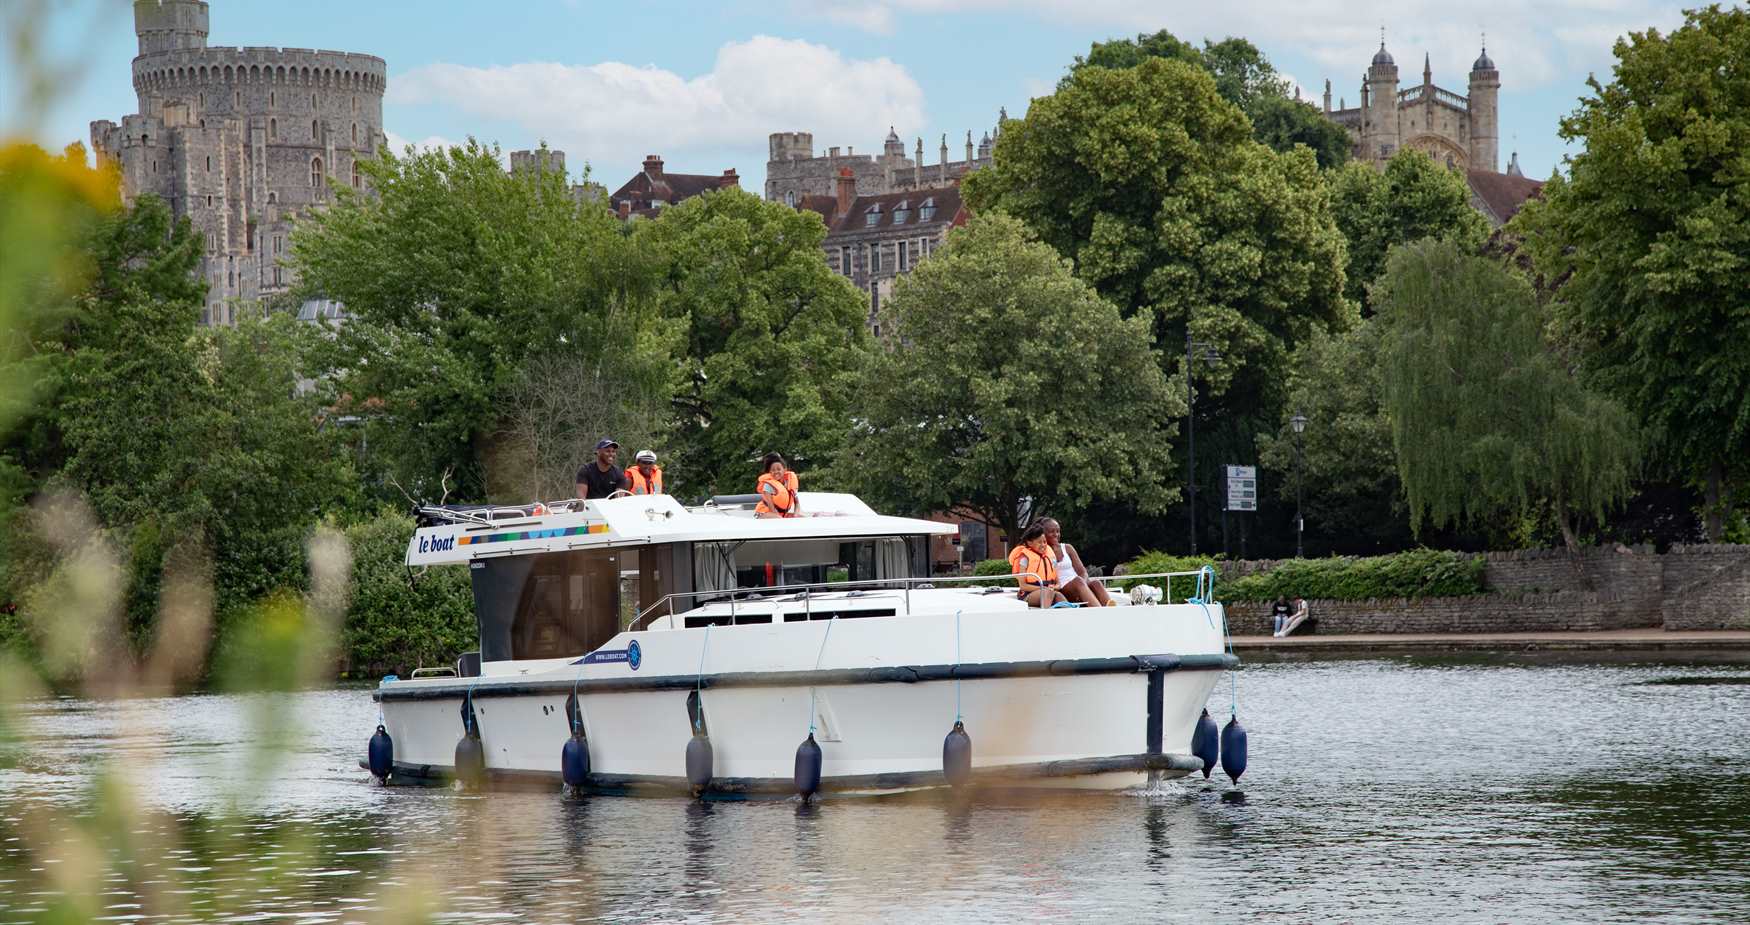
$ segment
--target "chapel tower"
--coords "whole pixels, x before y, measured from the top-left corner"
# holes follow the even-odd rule
[[[1500,85],[1499,71],[1487,54],[1485,45],[1474,63],[1469,78],[1470,150],[1469,154],[1470,164],[1473,168],[1494,171],[1498,169],[1499,129],[1498,124],[1498,93]]]
[[[1397,151],[1401,143],[1398,113],[1398,69],[1392,56],[1386,49],[1383,39],[1368,69],[1362,91],[1362,113],[1363,117],[1361,155],[1366,160],[1387,160]]]

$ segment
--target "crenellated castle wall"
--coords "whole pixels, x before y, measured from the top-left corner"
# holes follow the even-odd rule
[[[132,67],[139,111],[116,122],[102,120],[91,123],[91,142],[98,155],[116,162],[122,174],[124,199],[155,193],[194,224],[208,245],[201,272],[209,287],[205,315],[209,323],[230,323],[241,303],[268,299],[290,290],[295,281],[287,264],[289,234],[298,217],[333,201],[335,185],[363,189],[367,183],[358,166],[386,144],[382,115],[387,63],[372,55],[304,48],[206,46],[207,4],[198,0],[144,0],[134,5],[140,51]]]

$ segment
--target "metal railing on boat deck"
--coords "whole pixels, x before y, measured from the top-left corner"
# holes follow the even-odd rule
[[[627,628],[629,632],[645,629],[654,618],[664,615],[656,612],[667,606],[666,616],[675,617],[674,603],[681,599],[711,598],[700,604],[722,603],[725,597],[729,606],[731,626],[737,622],[737,603],[789,603],[801,599],[807,619],[812,619],[813,594],[865,589],[903,591],[904,615],[911,615],[911,591],[914,586],[929,590],[941,583],[963,583],[975,586],[1005,579],[1028,578],[1037,583],[1041,577],[1034,572],[991,575],[965,576],[892,578],[810,583],[701,591],[675,592],[664,596],[639,613]],[[1171,603],[1172,578],[1191,578],[1195,584],[1201,571],[1184,571],[1115,576],[1099,576],[1089,580],[1105,583],[1165,579],[1161,603]],[[769,595],[793,593],[797,596],[786,600],[775,600]]]

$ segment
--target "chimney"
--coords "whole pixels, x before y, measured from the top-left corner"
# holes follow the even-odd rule
[[[838,174],[836,182],[836,199],[833,214],[834,223],[848,213],[853,204],[856,197],[856,180],[850,168],[841,168]]]
[[[724,171],[719,181],[719,188],[726,188],[739,187],[739,178],[735,169],[731,168]]]
[[[643,172],[654,181],[662,179],[663,173],[663,161],[659,155],[651,154],[644,159],[643,166]]]

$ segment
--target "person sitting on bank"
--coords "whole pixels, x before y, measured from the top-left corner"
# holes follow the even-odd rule
[[[1073,546],[1062,541],[1061,526],[1054,518],[1045,518],[1041,522],[1045,530],[1045,537],[1049,550],[1055,559],[1054,564],[1059,580],[1059,589],[1068,600],[1090,606],[1116,606],[1102,582],[1095,582],[1090,579],[1086,568]]]
[[[580,468],[577,473],[576,482],[577,497],[588,499],[605,499],[616,491],[628,490],[630,484],[623,470],[615,464],[619,444],[610,438],[602,438],[595,447],[596,459]]]
[[[787,469],[784,458],[776,451],[765,455],[762,460],[762,472],[756,484],[756,491],[760,499],[755,510],[757,517],[797,517],[800,511],[798,479],[795,473]]]
[[[1280,637],[1285,637],[1291,634],[1309,619],[1309,607],[1304,598],[1297,596],[1294,600],[1294,611],[1282,628],[1273,635]]]
[[[662,469],[657,464],[657,457],[653,451],[646,449],[636,453],[634,466],[625,471],[629,484],[628,490],[634,495],[664,494]]]
[[[1019,587],[1018,597],[1032,607],[1045,608],[1066,602],[1064,595],[1057,590],[1057,572],[1047,540],[1044,522],[1035,522],[1023,532],[1020,542],[1009,553],[1008,560]]]
[[[1279,596],[1272,606],[1273,636],[1281,636],[1284,628],[1291,616],[1292,610],[1285,596]]]

